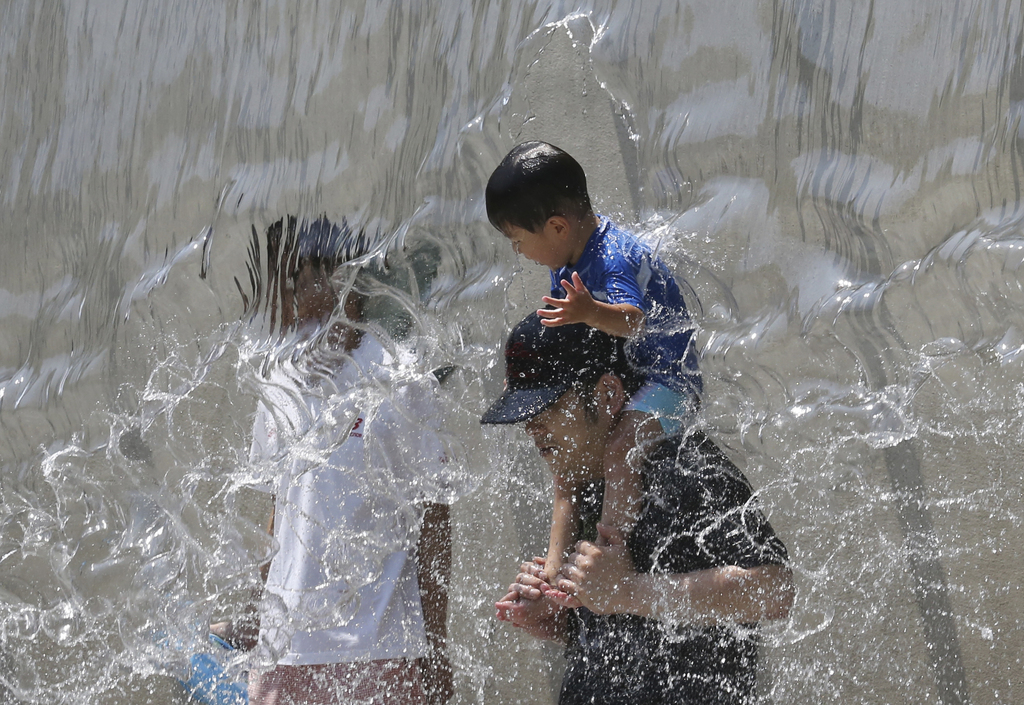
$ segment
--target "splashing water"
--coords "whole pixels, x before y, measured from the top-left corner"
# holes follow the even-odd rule
[[[1014,2],[629,2],[241,3],[231,0],[170,3],[12,0],[1,10],[0,201],[6,214],[0,277],[0,697],[9,702],[184,703],[189,654],[207,650],[206,624],[242,610],[275,546],[265,529],[268,499],[253,489],[270,471],[248,458],[261,374],[312,344],[285,335],[253,303],[272,288],[266,232],[286,215],[344,223],[365,235],[359,260],[376,273],[366,316],[393,346],[415,347],[423,370],[455,365],[441,399],[464,493],[452,506],[455,536],[449,638],[458,702],[554,702],[560,665],[559,649],[523,638],[492,619],[492,607],[521,560],[544,550],[551,489],[543,466],[517,432],[480,429],[476,419],[501,386],[500,346],[509,327],[538,305],[548,274],[514,255],[485,219],[482,186],[499,159],[518,141],[543,138],[570,151],[585,167],[597,209],[640,233],[689,285],[706,389],[700,422],[747,474],[792,555],[798,591],[792,617],[765,630],[761,692],[778,703],[1020,702],[1024,602],[1010,569],[1024,536],[1020,462],[1024,417],[1023,211],[1024,11]],[[226,665],[236,676],[247,666],[240,656]]]

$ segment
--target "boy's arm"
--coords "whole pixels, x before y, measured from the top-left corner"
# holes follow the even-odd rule
[[[562,279],[561,286],[566,290],[566,299],[558,299],[548,296],[542,297],[542,302],[557,307],[552,309],[541,309],[537,311],[542,320],[542,324],[548,326],[557,326],[575,323],[584,323],[610,335],[621,337],[628,337],[638,334],[643,328],[644,312],[635,305],[624,303],[615,304],[596,301],[583,283],[578,273],[572,272],[572,282]]]
[[[554,477],[554,496],[550,536],[546,562],[547,574],[551,580],[555,579],[560,568],[569,552],[570,547],[575,545],[578,516],[573,499],[574,488],[562,478]]]

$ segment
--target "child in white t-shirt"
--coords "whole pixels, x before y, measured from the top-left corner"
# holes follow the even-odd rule
[[[350,232],[324,219],[302,225],[291,219],[285,234],[281,222],[267,232],[280,249],[296,248],[280,254],[280,299],[272,310],[295,353],[283,356],[265,377],[253,431],[252,462],[272,468],[278,479],[273,483],[274,511],[270,526],[278,548],[267,569],[259,614],[258,662],[250,672],[250,705],[281,702],[341,702],[386,697],[388,701],[427,705],[429,695],[451,693],[451,674],[445,653],[446,582],[450,567],[450,531],[446,506],[438,503],[449,474],[445,445],[439,434],[438,381],[431,373],[419,371],[412,355],[387,349],[362,322],[364,298],[346,277],[340,289],[337,256]]]

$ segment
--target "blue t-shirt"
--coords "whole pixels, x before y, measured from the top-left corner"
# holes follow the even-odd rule
[[[566,293],[559,282],[564,279],[572,282],[571,273],[576,272],[596,300],[613,304],[631,304],[645,313],[645,327],[642,335],[626,347],[632,362],[646,375],[648,381],[663,385],[682,394],[700,394],[702,387],[697,356],[692,340],[693,330],[683,298],[673,277],[662,261],[653,254],[651,248],[632,234],[619,228],[604,216],[599,216],[599,226],[591,235],[577,263],[551,272],[552,297],[565,299]]]

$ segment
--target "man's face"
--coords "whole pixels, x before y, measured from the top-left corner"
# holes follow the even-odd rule
[[[556,476],[580,480],[597,478],[603,474],[603,459],[607,430],[595,419],[588,417],[582,400],[576,392],[571,391],[564,394],[550,407],[525,423],[525,430],[534,442],[539,452]]]

